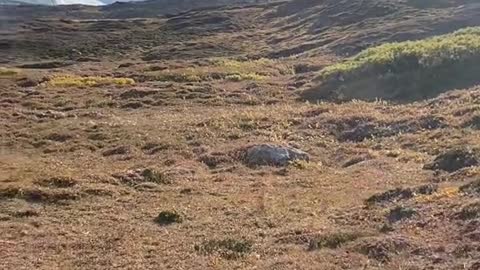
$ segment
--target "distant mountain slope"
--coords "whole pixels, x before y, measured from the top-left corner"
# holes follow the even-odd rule
[[[40,5],[47,6],[68,5],[78,5],[99,6],[107,4],[99,0],[0,0],[0,5]]]
[[[111,5],[97,7],[91,6],[0,6],[0,19],[3,24],[4,34],[0,40],[0,57],[4,53],[3,59],[12,59],[12,50],[20,60],[24,56],[29,58],[48,57],[76,58],[78,54],[82,56],[97,57],[127,56],[151,60],[199,58],[217,56],[227,56],[264,57],[268,58],[325,56],[342,57],[352,55],[368,47],[388,42],[420,39],[431,36],[451,32],[463,27],[480,25],[480,0],[453,0],[427,3],[414,0],[292,0],[288,1],[250,0],[150,0],[145,2],[115,3]],[[133,18],[144,18],[143,21],[129,20]]]
[[[108,18],[123,18],[146,17],[154,17],[159,15],[172,14],[176,14],[192,10],[204,8],[210,8],[235,5],[243,5],[256,4],[270,2],[275,2],[272,0],[149,0],[133,3],[115,3],[111,5],[103,7],[102,10]]]
[[[266,13],[264,19],[272,22],[272,35],[269,41],[270,44],[276,44],[278,49],[271,53],[270,57],[282,57],[303,54],[322,54],[327,50],[334,51],[337,55],[346,56],[354,54],[368,47],[386,42],[420,39],[431,36],[451,32],[463,27],[480,25],[480,0],[400,0],[394,1],[382,0],[291,0]]]
[[[169,13],[204,7],[210,7],[234,4],[250,4],[264,2],[268,2],[268,0],[148,0],[141,4],[136,6],[125,5],[120,8],[118,6],[113,9],[120,9],[124,8],[126,9],[124,13],[136,14],[135,9],[141,9],[141,13],[147,11],[147,14]],[[99,6],[112,4],[116,2],[122,3],[133,2],[142,2],[144,1],[134,0],[133,1],[127,0],[0,0],[0,5],[22,5],[26,4],[31,5],[44,5],[48,6],[67,5],[78,5]],[[149,10],[143,10],[144,7],[149,7]]]

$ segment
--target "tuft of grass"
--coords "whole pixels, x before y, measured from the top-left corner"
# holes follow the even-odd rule
[[[159,214],[155,219],[154,221],[158,224],[163,226],[168,225],[175,223],[179,223],[183,222],[183,219],[181,215],[174,211],[163,211],[159,213]]]
[[[246,254],[251,252],[253,246],[251,242],[246,240],[238,240],[230,238],[220,240],[209,240],[202,243],[194,246],[195,250],[200,253],[206,255],[214,254],[218,254],[222,257],[229,259],[235,259],[243,256]]]
[[[301,170],[305,170],[311,167],[313,167],[313,163],[312,165],[309,161],[296,159],[289,162],[289,166],[291,166],[297,169]]]
[[[319,78],[322,82],[321,89],[326,87],[330,91],[341,91],[337,94],[342,98],[363,98],[357,93],[367,91],[362,89],[372,88],[380,93],[367,98],[414,99],[430,97],[445,90],[470,86],[479,81],[477,74],[480,69],[477,64],[480,59],[480,27],[475,27],[464,29],[448,34],[422,40],[393,43],[389,43],[367,49],[353,57],[341,62],[325,68],[320,71]]]
[[[158,184],[169,184],[172,182],[170,177],[164,172],[160,172],[152,169],[146,169],[142,171],[141,174],[144,178],[145,182],[150,182]]]
[[[112,85],[117,86],[123,86],[134,85],[135,81],[130,78],[123,78],[105,77],[89,76],[85,77],[73,75],[63,75],[59,76],[56,76],[49,80],[46,85],[54,87],[75,87],[82,88],[104,86],[108,86]]]

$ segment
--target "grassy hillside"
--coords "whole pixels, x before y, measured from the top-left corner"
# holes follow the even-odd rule
[[[318,84],[312,93],[315,98],[361,98],[418,99],[458,85],[477,82],[479,31],[476,27],[452,33],[467,26],[480,26],[480,5],[467,4],[474,0],[282,0],[266,4],[209,8],[185,11],[198,5],[269,1],[228,0],[153,0],[139,3],[119,3],[106,7],[0,7],[0,194],[0,269],[276,269],[289,270],[480,269],[480,86],[444,93],[437,98],[404,104],[389,102],[305,102],[297,96],[308,86]]]
[[[370,99],[379,98],[399,100],[413,100],[431,97],[447,90],[474,85],[479,82],[478,75],[480,70],[477,64],[480,57],[480,27],[473,27],[459,30],[453,33],[434,37],[422,40],[393,43],[389,43],[367,49],[353,57],[339,63],[327,67],[321,70],[318,79],[321,84],[306,92],[310,97],[349,99],[357,98]]]

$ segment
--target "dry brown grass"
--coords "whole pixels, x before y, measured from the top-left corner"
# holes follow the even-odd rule
[[[382,102],[351,101],[341,104],[327,103],[311,104],[297,101],[299,85],[310,82],[314,73],[302,65],[322,65],[336,58],[332,55],[306,59],[301,57],[276,60],[233,58],[236,53],[265,54],[271,49],[265,40],[218,59],[216,47],[195,52],[198,40],[182,32],[170,43],[158,47],[159,61],[141,62],[140,40],[155,38],[163,45],[166,18],[137,22],[108,22],[116,31],[100,31],[110,39],[124,38],[126,33],[134,33],[124,45],[135,40],[134,65],[119,67],[117,60],[101,49],[102,62],[79,62],[61,69],[66,74],[83,74],[87,78],[109,78],[91,85],[75,76],[72,89],[61,86],[19,86],[9,79],[2,91],[0,101],[0,252],[0,269],[94,269],[98,268],[167,269],[372,269],[411,269],[433,266],[445,269],[472,266],[478,256],[476,219],[458,219],[456,215],[477,199],[477,184],[458,193],[458,187],[478,178],[478,166],[451,172],[423,170],[423,166],[444,151],[457,146],[478,145],[480,141],[472,120],[478,112],[479,89],[460,90],[435,100],[399,105]],[[260,143],[288,145],[307,151],[311,162],[292,162],[286,167],[248,167],[234,154],[247,146]],[[84,34],[103,24],[53,21],[44,23],[77,31],[86,49],[100,45]],[[210,44],[248,41],[244,32],[230,29],[201,37]],[[440,187],[429,195],[401,196],[402,190],[433,183]],[[365,206],[365,200],[373,195],[400,189],[400,195],[384,203]],[[388,214],[404,207],[418,213],[406,219],[388,219]],[[244,11],[235,23],[252,20],[251,11],[265,12],[265,8],[232,9],[232,13]],[[120,88],[111,78],[135,78],[135,84]],[[38,70],[39,78],[52,77],[58,70]],[[425,119],[441,119],[441,125],[431,127],[422,124]],[[476,206],[465,211],[469,218],[476,217]],[[346,133],[361,140],[342,140]],[[303,73],[293,75],[290,68],[295,66]],[[456,257],[455,249],[466,250],[464,255]],[[200,17],[212,11],[194,11]],[[154,65],[165,67],[154,70],[145,67]],[[251,31],[262,31],[252,23]],[[227,76],[245,77],[229,81]],[[171,54],[172,44],[180,47]]]

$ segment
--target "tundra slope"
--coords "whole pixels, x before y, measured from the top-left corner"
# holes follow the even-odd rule
[[[415,2],[369,1],[292,1],[283,3],[197,10],[169,17],[91,21],[83,14],[104,12],[85,7],[75,7],[68,16],[58,13],[59,8],[43,8],[25,17],[8,17],[12,10],[28,11],[30,7],[9,7],[2,20],[11,27],[2,28],[1,53],[5,68],[0,68],[0,232],[0,268],[11,269],[319,269],[478,269],[480,257],[479,242],[479,104],[479,88],[450,91],[432,99],[403,104],[358,101],[307,103],[298,101],[298,93],[324,66],[337,62],[344,52],[354,53],[370,45],[406,38],[420,38],[475,24],[476,3],[448,1],[420,9]],[[252,165],[244,159],[248,149],[257,144],[286,145],[308,152],[309,160],[295,160],[282,167]],[[307,12],[327,12],[330,16],[309,16]],[[418,17],[405,18],[411,11]],[[403,38],[392,30],[408,34]]]

